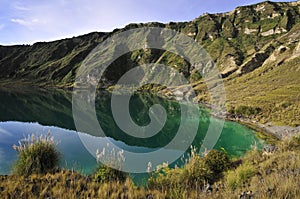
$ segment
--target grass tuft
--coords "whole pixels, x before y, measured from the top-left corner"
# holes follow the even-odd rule
[[[53,172],[58,166],[60,162],[60,153],[56,150],[55,145],[53,139],[54,138],[50,136],[50,132],[45,136],[41,136],[36,138],[34,134],[23,139],[19,141],[18,145],[14,145],[13,147],[18,153],[18,158],[14,166],[13,172],[14,174],[28,176],[32,174],[44,174],[49,172]]]

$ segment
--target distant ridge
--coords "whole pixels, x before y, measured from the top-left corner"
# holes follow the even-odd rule
[[[122,29],[117,29],[108,33],[95,32],[72,38],[49,42],[39,42],[32,45],[0,46],[0,85],[5,86],[22,82],[42,86],[49,86],[65,88],[72,88],[77,69],[88,54],[101,42],[111,35],[121,31],[139,27],[164,27],[179,31],[189,36],[202,45],[209,53],[214,60],[226,84],[226,89],[230,94],[228,100],[229,107],[235,108],[240,105],[259,107],[263,109],[266,114],[256,114],[255,116],[258,120],[275,121],[281,121],[285,124],[294,125],[300,125],[300,110],[299,99],[300,71],[299,67],[300,45],[300,2],[274,2],[266,1],[261,3],[253,5],[238,7],[231,12],[215,14],[205,14],[189,22],[172,22],[165,24],[153,22],[144,24],[130,24]],[[113,64],[100,83],[102,88],[107,88],[115,84],[118,79],[131,67],[145,63],[154,63],[159,62],[175,68],[181,72],[192,82],[200,100],[209,100],[200,76],[184,59],[172,54],[151,49],[146,52],[141,50],[122,56],[119,60],[122,65]],[[281,95],[283,99],[275,99],[272,95]],[[282,114],[291,114],[286,118],[280,118]],[[283,88],[292,91],[287,93],[282,90]],[[276,112],[269,117],[266,113]],[[278,105],[278,110],[272,110]],[[286,101],[286,105],[280,105]]]

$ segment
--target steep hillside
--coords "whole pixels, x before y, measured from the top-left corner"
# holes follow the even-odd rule
[[[42,42],[31,45],[7,46],[0,46],[0,81],[2,86],[19,82],[27,82],[42,86],[55,86],[69,88],[73,86],[76,71],[87,55],[101,42],[113,34],[137,27],[164,27],[179,31],[189,36],[202,45],[209,53],[217,65],[226,84],[229,111],[236,114],[246,115],[261,122],[274,122],[291,125],[300,125],[300,95],[299,65],[300,45],[300,2],[284,3],[277,3],[267,1],[254,5],[239,7],[231,12],[218,14],[206,14],[189,22],[161,24],[162,23],[131,24],[122,29],[117,29],[110,33],[93,33],[73,38],[50,42]],[[119,78],[130,68],[145,63],[163,63],[175,68],[184,74],[193,84],[200,100],[209,101],[209,96],[199,74],[190,66],[188,62],[180,57],[168,52],[164,52],[153,49],[143,49],[126,54],[111,65],[110,70],[106,72],[100,86],[106,88],[115,84]]]

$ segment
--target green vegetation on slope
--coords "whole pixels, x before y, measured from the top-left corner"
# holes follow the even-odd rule
[[[25,82],[41,86],[52,86],[66,88],[73,88],[76,71],[88,54],[102,41],[114,34],[134,28],[143,27],[155,27],[168,28],[179,31],[194,39],[206,49],[217,65],[225,82],[229,108],[239,114],[242,107],[250,107],[245,116],[253,115],[259,122],[273,122],[277,124],[291,125],[295,126],[300,124],[299,102],[299,84],[297,79],[300,51],[300,24],[299,2],[289,2],[283,3],[266,1],[258,4],[240,7],[228,13],[214,14],[205,14],[189,22],[161,24],[162,23],[130,24],[122,29],[117,29],[110,33],[93,33],[73,38],[50,42],[41,42],[33,45],[15,46],[0,46],[0,85],[5,86],[13,85],[17,86]],[[114,62],[104,74],[99,84],[99,88],[112,88],[125,72],[138,65],[150,63],[159,63],[168,65],[176,69],[189,79],[197,91],[198,99],[204,101],[209,101],[209,96],[198,71],[184,59],[169,52],[165,52],[155,49],[141,49],[122,56]],[[146,42],[150,42],[151,38],[146,37]]]

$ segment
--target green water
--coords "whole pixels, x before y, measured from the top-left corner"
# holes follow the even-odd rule
[[[57,142],[59,142],[58,147],[62,154],[63,159],[62,166],[69,168],[76,168],[84,173],[92,173],[97,165],[95,158],[84,148],[79,135],[90,136],[85,134],[85,132],[77,132],[74,123],[72,113],[72,93],[64,91],[22,89],[22,91],[0,91],[0,174],[6,174],[10,172],[12,163],[14,162],[17,156],[16,152],[12,150],[12,145],[28,134],[46,134],[49,130]],[[148,94],[137,94],[131,97],[130,106],[130,114],[134,122],[139,125],[147,125],[150,121],[148,113],[150,107],[155,104],[159,104],[163,106],[167,113],[167,119],[165,124],[161,131],[152,137],[143,139],[130,136],[123,132],[115,122],[112,115],[110,103],[111,97],[110,93],[106,92],[102,92],[97,94],[96,103],[96,110],[99,123],[106,135],[110,140],[126,150],[134,152],[149,151],[162,147],[169,143],[176,134],[180,123],[180,107],[178,103],[174,101],[167,100],[157,96]],[[238,123],[226,121],[221,135],[215,147],[217,149],[225,149],[230,156],[241,156],[255,145],[259,147],[263,144],[262,140],[258,139],[252,130]],[[192,144],[193,146],[200,147],[205,136],[210,122],[210,115],[208,111],[201,107],[199,116],[200,120],[197,134]],[[97,137],[94,133],[93,137],[105,146],[105,140],[101,137]]]

